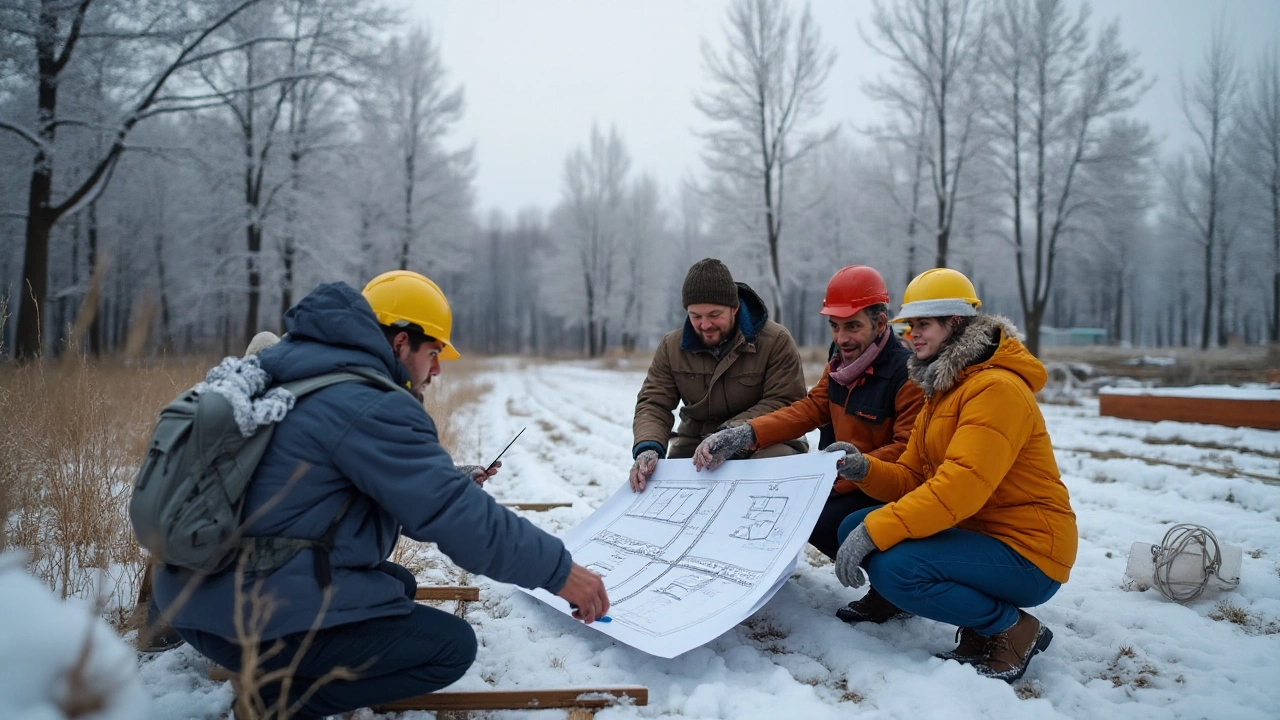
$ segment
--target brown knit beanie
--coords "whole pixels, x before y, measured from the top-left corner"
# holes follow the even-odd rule
[[[739,303],[738,289],[729,270],[719,259],[706,258],[695,263],[689,270],[684,281],[682,291],[682,301],[685,308],[693,304],[706,303],[733,307],[737,307]]]

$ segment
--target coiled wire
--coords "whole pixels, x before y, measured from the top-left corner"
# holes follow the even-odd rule
[[[1192,600],[1200,596],[1208,585],[1211,575],[1223,580],[1218,574],[1222,561],[1219,545],[1214,532],[1202,526],[1191,524],[1178,524],[1169,529],[1159,545],[1152,548],[1154,571],[1153,583],[1162,595],[1171,600],[1181,603]],[[1174,580],[1172,576],[1174,561],[1182,554],[1200,555],[1200,577],[1195,580]]]

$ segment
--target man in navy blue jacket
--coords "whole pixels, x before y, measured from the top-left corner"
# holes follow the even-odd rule
[[[260,688],[265,708],[291,708],[291,718],[319,717],[434,691],[455,682],[473,663],[477,646],[473,629],[461,618],[413,602],[416,583],[411,572],[388,561],[399,535],[434,543],[462,569],[528,588],[543,588],[579,606],[575,616],[588,623],[606,614],[609,603],[601,578],[574,562],[562,542],[495,502],[470,476],[459,470],[439,443],[434,422],[411,394],[350,381],[321,389],[299,400],[280,422],[248,487],[244,510],[247,537],[321,538],[331,531],[332,549],[326,560],[308,547],[270,574],[247,575],[230,571],[201,579],[173,566],[156,569],[155,597],[183,639],[218,664],[238,671],[249,654],[258,653],[259,665],[267,673],[299,660],[285,697],[278,682]],[[438,286],[417,273],[398,271],[376,277],[360,294],[344,283],[322,284],[286,313],[286,337],[257,357],[274,382],[284,382],[353,367],[376,370],[418,395],[440,371],[439,360],[459,357],[449,340],[452,313]],[[254,596],[268,598],[271,613],[251,628]],[[352,671],[357,678],[318,681],[337,667]]]

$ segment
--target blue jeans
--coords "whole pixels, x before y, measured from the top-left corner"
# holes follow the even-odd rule
[[[915,615],[974,630],[985,637],[1008,630],[1018,621],[1020,608],[1040,605],[1053,596],[1061,585],[1000,540],[978,532],[951,528],[926,538],[904,540],[888,550],[871,552],[863,562],[872,585],[880,594],[899,608]],[[841,543],[876,506],[851,513],[840,525],[837,537]]]
[[[291,718],[301,720],[326,716],[431,692],[452,684],[470,668],[478,649],[475,634],[467,622],[448,613],[418,604],[408,615],[383,617],[318,630],[301,660],[289,692],[289,704],[293,704],[323,675],[338,666],[356,671],[357,680],[325,681]],[[179,629],[180,635],[202,654],[228,669],[240,671],[242,646],[216,635],[195,630]],[[299,633],[259,644],[264,653],[278,641],[283,649],[260,664],[266,672],[288,666],[300,648],[306,633]],[[385,561],[378,568],[404,581],[408,598],[413,598],[417,582],[407,569]],[[270,707],[278,701],[281,687],[273,683],[259,689],[264,702]]]

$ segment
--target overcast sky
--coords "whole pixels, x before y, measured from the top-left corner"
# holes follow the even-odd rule
[[[701,172],[700,143],[693,130],[706,125],[692,104],[694,94],[707,86],[700,51],[702,37],[721,47],[727,0],[405,0],[412,21],[426,24],[439,41],[452,80],[466,87],[466,113],[451,139],[451,145],[476,145],[478,210],[497,208],[509,213],[530,205],[548,209],[559,200],[562,164],[567,153],[587,140],[592,123],[616,124],[631,153],[635,170],[653,173],[665,191],[670,193],[684,176]],[[1092,3],[1096,20],[1119,18],[1125,44],[1138,52],[1140,66],[1157,81],[1136,112],[1169,144],[1187,141],[1184,121],[1176,101],[1179,69],[1195,70],[1216,19],[1223,18],[1247,67],[1268,43],[1280,42],[1280,0],[1108,0]],[[836,48],[839,57],[826,85],[826,117],[854,129],[878,121],[880,109],[863,95],[863,83],[887,72],[888,64],[868,48],[859,34],[859,22],[865,29],[872,4],[866,0],[813,0],[811,6],[825,42]]]

